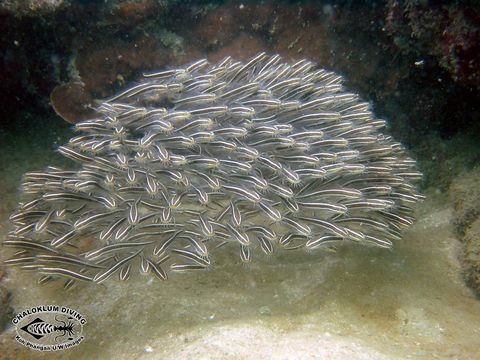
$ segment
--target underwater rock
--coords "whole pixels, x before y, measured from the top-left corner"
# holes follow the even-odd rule
[[[480,294],[480,169],[477,169],[463,175],[452,182],[449,192],[454,205],[455,215],[454,223],[463,243],[464,248],[461,261],[463,268],[464,275],[467,285],[471,287],[478,297]]]
[[[196,28],[195,34],[206,47],[220,47],[232,40],[234,36],[238,33],[239,27],[235,16],[236,8],[228,5],[224,5],[207,13],[200,21]]]
[[[211,61],[219,61],[227,56],[231,56],[236,59],[241,60],[245,60],[249,58],[262,51],[265,47],[265,43],[262,39],[257,36],[250,34],[242,32],[234,39],[230,43],[216,51],[210,52],[208,55],[208,59]]]
[[[464,257],[463,262],[464,274],[467,285],[472,288],[478,297],[480,297],[480,216],[472,224],[472,225],[467,228],[464,239]]]
[[[388,2],[385,23],[385,29],[394,39],[395,44],[403,53],[426,54],[434,58],[442,68],[448,72],[452,79],[463,86],[478,90],[480,86],[480,56],[479,46],[480,32],[479,28],[480,22],[479,7],[466,2],[433,5],[428,3],[412,1],[401,2],[392,0]]]
[[[10,322],[14,312],[12,308],[9,303],[10,302],[11,294],[4,282],[5,271],[2,269],[0,269],[0,333],[7,327]]]
[[[326,64],[330,62],[330,56],[326,30],[324,26],[319,24],[312,25],[298,26],[295,32],[286,27],[283,31],[279,31],[274,37],[276,41],[276,48],[287,60],[298,60],[306,57],[314,59],[321,64]]]
[[[21,203],[10,219],[14,227],[2,245],[16,249],[16,253],[6,264],[23,268],[35,268],[42,276],[40,283],[61,277],[67,279],[66,288],[78,280],[100,283],[116,274],[124,281],[137,269],[165,280],[169,271],[203,270],[214,266],[212,254],[226,247],[237,249],[239,260],[247,264],[257,256],[302,249],[310,251],[351,243],[389,249],[413,221],[413,205],[423,198],[413,185],[421,176],[401,144],[379,131],[386,121],[375,118],[368,105],[342,87],[343,78],[306,60],[284,63],[280,56],[261,53],[245,62],[228,58],[213,64],[200,60],[181,68],[145,74],[140,82],[97,105],[95,119],[77,124],[76,131],[80,133],[59,149],[60,154],[79,164],[69,170],[50,166],[44,171],[27,173],[23,179]]]
[[[0,3],[0,10],[5,10],[12,13],[15,16],[21,17],[26,16],[24,17],[40,16],[50,14],[60,9],[64,9],[70,6],[71,1],[67,0],[5,0]]]
[[[145,21],[149,18],[156,17],[160,15],[164,12],[167,5],[165,1],[143,0],[136,2],[120,2],[112,6],[111,15],[111,21],[119,22],[128,26],[132,26]]]
[[[463,174],[452,181],[449,191],[449,194],[454,206],[455,216],[455,224],[457,232],[463,235],[468,227],[480,216],[480,170],[478,167],[477,169]]]
[[[278,9],[278,5],[275,6],[272,2],[258,3],[250,3],[246,4],[242,7],[238,9],[240,10],[235,14],[237,21],[241,24],[240,26],[245,30],[252,31],[256,33],[265,34],[269,34],[271,28],[275,22],[276,17]]]
[[[99,44],[87,44],[80,50],[76,59],[76,66],[80,76],[85,85],[85,89],[96,96],[105,97],[112,93],[114,88],[124,86],[125,79],[129,79],[143,70],[164,66],[168,61],[168,55],[158,49],[158,43],[151,37],[145,36],[141,36],[128,41],[116,40],[103,45]]]
[[[52,106],[56,113],[66,121],[72,124],[90,119],[92,119],[94,112],[92,108],[91,108],[93,100],[89,93],[85,91],[84,83],[80,82],[70,82],[65,84],[59,85],[54,88],[50,96]]]

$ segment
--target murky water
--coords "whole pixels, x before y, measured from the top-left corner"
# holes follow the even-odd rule
[[[477,117],[479,72],[475,52],[478,42],[477,10],[460,4],[437,6],[415,1],[378,3],[334,2],[265,2],[97,1],[28,1],[0,2],[0,28],[6,36],[0,40],[2,63],[0,82],[0,241],[9,231],[8,217],[18,203],[18,185],[24,172],[42,170],[46,165],[73,166],[54,151],[74,134],[69,124],[54,115],[54,110],[70,122],[85,114],[85,104],[95,98],[105,98],[134,81],[139,74],[167,69],[204,57],[216,62],[228,55],[242,60],[262,51],[281,54],[287,61],[306,58],[345,76],[346,87],[370,102],[377,115],[388,119],[386,132],[409,147],[430,187],[424,190],[427,200],[417,207],[417,222],[391,250],[350,245],[326,251],[283,251],[267,257],[257,250],[250,265],[240,265],[237,250],[224,248],[216,254],[212,270],[172,275],[165,282],[135,273],[127,283],[112,279],[102,284],[81,284],[66,292],[60,282],[39,286],[36,273],[0,268],[3,302],[8,318],[31,306],[54,304],[70,307],[86,317],[83,343],[69,350],[49,353],[30,350],[15,341],[15,327],[10,324],[0,335],[0,359],[188,359],[289,359],[366,359],[480,359],[480,303],[464,283],[459,257],[463,247],[453,229],[453,205],[444,192],[453,178],[477,164],[480,158]],[[0,262],[10,253],[0,247]]]
[[[474,359],[480,344],[480,304],[463,284],[456,255],[460,245],[451,232],[451,210],[443,197],[429,192],[427,201],[418,207],[418,222],[392,250],[348,246],[334,251],[308,254],[303,251],[278,254],[269,258],[259,257],[247,268],[237,263],[237,254],[227,252],[218,258],[213,271],[173,275],[165,282],[137,275],[124,284],[114,280],[102,285],[81,285],[65,293],[58,284],[38,286],[32,273],[11,271],[4,282],[12,293],[11,306],[17,311],[40,304],[60,304],[77,310],[89,320],[84,329],[85,339],[82,344],[64,353],[34,353],[34,358],[189,359],[195,358],[216,359],[256,359],[263,356],[273,359],[327,358],[332,359],[422,359],[441,358]],[[14,331],[12,327],[1,335],[1,351],[3,358],[30,359],[33,352],[14,342]],[[10,177],[4,178],[3,187],[9,189],[20,174],[33,167],[29,151],[15,153],[17,167],[9,167]],[[2,197],[11,205],[16,195],[3,193]],[[6,213],[2,214],[2,237],[6,229]]]

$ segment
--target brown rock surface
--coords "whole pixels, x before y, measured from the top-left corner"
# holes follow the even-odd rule
[[[216,51],[210,53],[208,56],[209,61],[215,62],[220,60],[228,56],[231,56],[236,59],[240,60],[244,60],[249,58],[265,50],[266,46],[262,39],[254,35],[246,33],[242,33],[227,45],[223,47]]]
[[[73,124],[82,121],[86,120],[92,117],[94,113],[93,109],[91,107],[93,99],[89,93],[85,91],[84,83],[76,81],[78,82],[71,82],[56,86],[51,93],[50,98],[52,106],[56,113],[66,121]]]
[[[215,47],[222,46],[231,41],[238,32],[239,26],[236,20],[236,8],[226,5],[207,13],[207,15],[201,19],[196,28],[195,34],[202,43],[207,47]]]
[[[127,42],[120,40],[114,41],[109,44],[94,44],[85,46],[79,53],[76,64],[81,78],[85,85],[85,90],[99,97],[105,97],[112,93],[115,86],[123,86],[140,73],[149,69],[161,69],[168,61],[168,55],[164,54],[161,50],[157,48],[158,44],[152,37],[145,36],[137,38]]]

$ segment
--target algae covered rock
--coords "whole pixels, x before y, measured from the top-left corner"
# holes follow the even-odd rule
[[[480,169],[477,168],[469,173],[460,177],[451,184],[450,191],[450,195],[454,204],[455,214],[455,224],[457,232],[461,235],[461,239],[464,245],[464,250],[461,259],[466,282],[475,292],[478,297],[480,294]]]
[[[465,244],[463,264],[464,268],[464,273],[466,280],[467,284],[476,292],[477,296],[480,295],[480,217],[478,217],[474,222],[466,231],[464,239]]]

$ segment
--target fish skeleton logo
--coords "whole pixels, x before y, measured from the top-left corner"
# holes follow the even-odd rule
[[[16,327],[17,334],[15,338],[18,342],[27,347],[35,350],[46,351],[55,351],[68,349],[79,344],[84,339],[83,332],[83,327],[87,322],[84,316],[72,309],[66,307],[54,305],[44,305],[30,308],[23,311],[18,314],[13,318],[12,322]]]
[[[55,317],[55,320],[62,323],[62,326],[55,326],[46,322],[40,318],[33,320],[28,324],[21,328],[21,329],[29,334],[38,340],[47,335],[57,331],[63,331],[63,333],[56,338],[63,337],[68,332],[69,335],[74,335],[74,326],[73,322],[69,321],[68,326],[65,321],[60,320]],[[69,336],[68,340],[72,340],[74,338]],[[67,318],[70,320],[73,318],[69,317]]]

